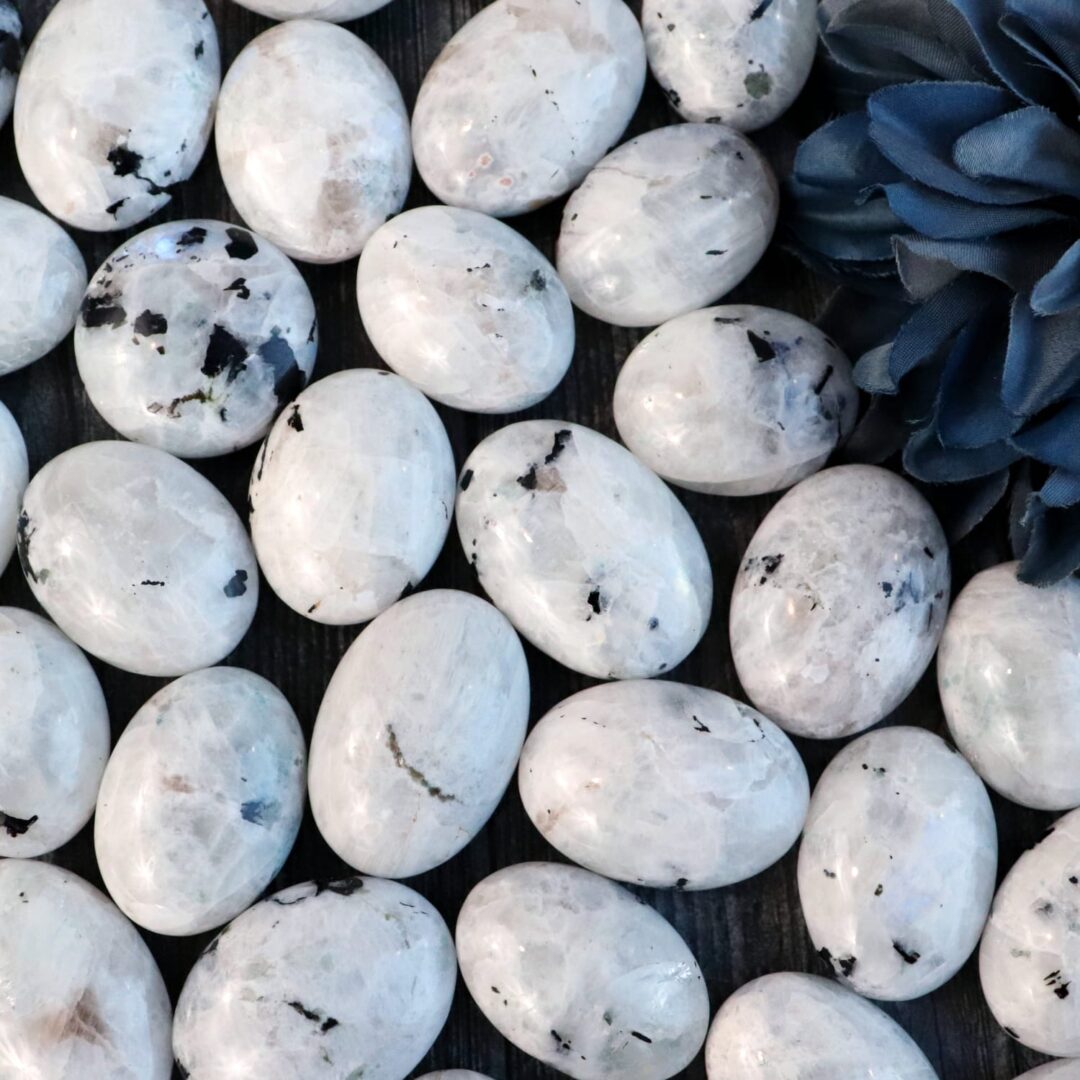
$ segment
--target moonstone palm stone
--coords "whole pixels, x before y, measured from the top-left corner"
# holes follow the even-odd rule
[[[313,368],[317,349],[315,309],[311,294],[295,266],[274,245],[246,230],[206,219],[165,223],[135,236],[111,254],[91,281],[75,331],[75,352],[80,374],[94,407],[122,435],[187,458],[230,453],[264,436],[279,408],[304,388]]]
[[[330,22],[342,22],[361,17],[381,8],[387,4],[390,0],[235,0],[242,6],[263,15],[279,20],[298,19],[321,19]]]
[[[825,470],[799,483],[776,504],[755,533],[739,567],[730,608],[730,638],[737,674],[752,703],[787,731],[808,737],[833,738],[860,732],[885,717],[910,693],[932,659],[945,620],[950,588],[950,561],[945,536],[929,504],[909,483],[892,473],[874,466],[850,465]]]
[[[422,896],[397,882],[357,877],[339,881],[306,883],[289,887],[250,908],[221,932],[192,968],[177,1003],[173,1045],[179,1065],[192,1080],[231,1080],[236,1077],[285,1078],[336,1077],[369,1080],[399,1080],[408,1075],[437,1037],[449,1012],[456,979],[455,953],[450,934],[438,911]]]
[[[13,0],[0,0],[0,127],[2,127],[10,114],[14,101],[17,78],[22,56],[22,26],[18,10]]]
[[[219,48],[214,24],[202,0],[59,0],[39,30],[27,54],[20,77],[14,115],[15,138],[20,165],[35,195],[53,215],[79,228],[96,231],[122,230],[146,219],[169,202],[171,187],[191,177],[208,143],[220,78]]]
[[[173,1074],[170,1044],[171,1008],[166,988],[151,953],[136,930],[98,890],[67,870],[34,860],[8,859],[0,861],[0,976],[4,989],[0,1018],[0,1072],[9,1077],[105,1080],[167,1080]]]
[[[565,205],[557,246],[557,268],[574,304],[586,313],[611,324],[632,327],[653,326],[712,303],[736,286],[754,268],[770,241],[778,214],[778,189],[770,167],[757,149],[742,134],[721,125],[682,124],[650,131],[617,148],[600,161]]]
[[[273,27],[251,41],[236,58],[224,80],[217,113],[216,144],[219,164],[228,195],[246,223],[295,258],[314,263],[336,263],[357,255],[376,228],[402,208],[409,187],[412,163],[408,115],[395,78],[375,52],[351,32],[326,22],[300,20]]]
[[[19,555],[33,595],[65,633],[88,652],[125,671],[148,675],[173,676],[217,663],[239,643],[253,619],[258,595],[258,573],[253,550],[239,517],[219,491],[187,464],[160,450],[127,442],[105,441],[80,445],[54,458],[35,475],[27,489],[19,522]]]
[[[693,490],[720,495],[753,495],[784,489],[818,470],[854,427],[859,401],[848,360],[835,344],[815,327],[792,314],[749,304],[708,308],[683,315],[656,329],[632,351],[619,373],[614,396],[614,417],[622,440],[637,457],[671,483]]]
[[[456,521],[463,549],[488,594],[521,633],[537,647],[571,669],[600,678],[630,678],[656,675],[677,665],[700,640],[711,610],[712,576],[707,554],[693,521],[669,489],[622,447],[591,429],[561,421],[537,420],[509,425],[487,437],[471,453],[460,476]]]
[[[369,240],[358,263],[357,296],[365,330],[383,361],[433,399],[453,407],[476,412],[499,413],[523,410],[548,396],[563,377],[573,356],[575,333],[572,305],[553,267],[535,247],[507,225],[471,210],[431,205],[406,212],[383,225]]]
[[[640,101],[646,73],[645,49],[639,26],[623,0],[495,0],[471,19],[449,41],[423,79],[413,117],[413,145],[418,168],[427,186],[443,202],[503,217],[530,211],[570,191],[620,138]]]
[[[457,921],[456,940],[463,979],[477,1005],[498,1031],[520,1049],[553,1068],[579,1080],[665,1080],[686,1067],[702,1047],[709,1020],[708,996],[699,966],[680,935],[660,914],[614,883],[578,867],[538,862],[510,866],[483,879],[467,896]]]
[[[553,846],[578,863],[603,875],[641,885],[695,889],[717,888],[753,876],[779,859],[796,841],[804,821],[810,792],[805,768],[786,734],[752,708],[714,691],[672,682],[634,680],[600,685],[571,696],[551,709],[530,732],[519,767],[520,797],[531,820]]]
[[[0,574],[4,571],[16,547],[17,526],[23,495],[29,479],[27,449],[21,432],[16,421],[6,406],[0,403]]]
[[[339,625],[368,621],[415,587],[429,571],[444,543],[449,527],[454,496],[454,461],[447,433],[432,405],[406,381],[384,370],[344,370],[314,383],[277,419],[256,461],[249,491],[252,533],[261,568],[277,595],[294,610],[318,622]]]

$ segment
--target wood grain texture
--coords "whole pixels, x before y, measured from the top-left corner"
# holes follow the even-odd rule
[[[706,974],[713,1010],[742,983],[768,972],[788,969],[828,973],[811,946],[800,914],[793,853],[754,880],[711,892],[682,894],[639,889],[685,936]],[[918,1001],[887,1007],[920,1044],[944,1080],[1009,1080],[1043,1059],[1013,1043],[995,1023],[982,1000],[974,961],[944,988]],[[285,607],[264,587],[253,628],[228,662],[257,671],[276,683],[293,703],[308,737],[328,678],[360,628],[331,628],[308,622]],[[518,417],[477,417],[440,407],[459,464],[482,437],[513,418],[550,417],[576,421],[615,436],[610,402],[618,367],[642,335],[577,316],[578,346],[571,372],[551,398]],[[741,696],[727,641],[727,609],[738,560],[773,498],[724,499],[679,492],[708,544],[716,580],[713,620],[703,641],[671,677]],[[114,435],[92,408],[77,377],[70,338],[51,356],[0,381],[0,398],[15,414],[28,442],[32,472],[69,446]],[[394,0],[388,7],[350,25],[391,66],[411,109],[422,75],[447,40],[486,0]],[[470,887],[498,867],[529,859],[560,859],[527,820],[513,785],[489,825],[450,863],[408,882],[439,907],[451,927]],[[558,1075],[512,1048],[487,1023],[460,983],[450,1021],[416,1074],[437,1068],[471,1068],[504,1080],[538,1080]],[[301,267],[315,295],[321,327],[316,378],[345,367],[382,366],[363,332],[354,297],[355,261],[334,267]],[[730,300],[776,306],[814,319],[829,291],[787,254],[773,248]],[[797,140],[827,115],[826,87],[817,72],[799,102],[780,122],[754,137],[782,176],[787,171]],[[194,176],[149,224],[189,216],[239,222],[221,183],[212,147]],[[305,879],[343,874],[347,869],[322,841],[308,813],[293,852],[271,891]],[[1001,874],[1052,821],[1052,815],[1024,810],[994,797],[1001,842]],[[128,675],[95,662],[109,702],[115,739],[143,701],[165,681]],[[560,700],[590,683],[529,648],[534,720]],[[956,591],[973,572],[1007,557],[1001,518],[986,523],[954,553]],[[216,23],[226,66],[247,41],[272,24],[227,0],[207,0]],[[189,969],[210,935],[177,940],[144,933],[175,999]],[[254,449],[196,465],[243,511]],[[478,588],[453,532],[424,587]],[[945,730],[931,675],[889,720]],[[0,194],[35,203],[18,169],[10,122],[0,134]],[[51,858],[101,887],[89,827]],[[551,258],[561,210],[558,204],[512,222]],[[650,80],[631,133],[674,122],[662,95]],[[132,230],[123,234],[75,234],[91,273]],[[0,580],[0,603],[37,609],[15,562]],[[840,744],[796,740],[814,781]],[[22,0],[28,41],[56,0]],[[408,205],[434,202],[417,178]],[[701,1055],[683,1075],[700,1080],[705,1076]]]

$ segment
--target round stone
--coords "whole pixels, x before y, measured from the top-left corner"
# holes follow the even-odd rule
[[[932,659],[945,620],[950,590],[950,561],[945,536],[929,504],[909,483],[892,473],[873,466],[851,465],[827,469],[801,482],[777,503],[753,536],[737,574],[730,609],[730,641],[738,677],[751,702],[787,731],[811,738],[835,738],[863,731],[892,712],[910,693]]]
[[[876,1006],[834,982],[809,974],[785,972],[765,975],[744,985],[726,1000],[711,1025],[706,1046],[706,1069],[709,1080],[757,1080],[765,1076],[781,1076],[786,1080],[936,1080],[938,1076],[917,1045],[898,1024]]]
[[[741,131],[755,131],[779,118],[799,95],[809,75],[817,46],[817,0],[734,0],[718,6],[711,0],[642,0],[642,23],[651,71],[678,113],[686,120],[697,122],[722,122]]]
[[[110,724],[105,700],[95,673],[83,653],[48,621],[28,611],[5,606],[0,609],[0,857],[35,857],[57,849],[75,836],[91,817],[110,746]]]
[[[240,52],[224,79],[217,113],[216,142],[219,165],[229,197],[246,223],[295,258],[312,263],[337,263],[357,255],[376,228],[402,208],[408,191],[412,168],[408,115],[395,78],[376,53],[353,33],[326,22],[303,20],[280,24],[259,35]]]
[[[20,76],[14,114],[15,139],[20,165],[33,192],[50,213],[76,227],[94,231],[122,230],[143,221],[171,201],[170,189],[191,177],[208,143],[220,78],[220,60],[215,26],[202,0],[59,0],[31,43]]]
[[[311,294],[295,266],[271,243],[245,230],[210,220],[168,222],[137,235],[112,253],[91,281],[74,334],[78,369],[92,403],[109,424],[126,437],[186,457],[208,457],[244,448],[264,436],[279,408],[304,388],[314,366],[317,346],[315,309]]]
[[[330,22],[343,22],[364,16],[385,6],[390,0],[235,0],[242,6],[265,16],[279,20],[300,19],[320,19]]]
[[[1065,810],[1080,804],[1080,582],[1073,576],[1044,589],[1027,585],[1016,579],[1017,563],[1006,563],[978,573],[961,592],[950,611],[938,652],[937,673],[942,704],[953,740],[987,783],[1004,796],[1022,805],[1045,810]]]
[[[394,881],[358,878],[294,885],[253,906],[222,931],[193,966],[178,1001],[173,1037],[175,1056],[186,1075],[204,1080],[227,1080],[232,1077],[313,1077],[328,1075],[376,1080],[398,1080],[407,1075],[432,1045],[449,1013],[456,980],[455,952],[450,935],[438,911],[418,893]]]
[[[305,743],[296,717],[283,695],[265,679],[244,669],[219,667],[197,671],[168,684],[149,699],[124,730],[110,758],[98,796],[94,838],[97,860],[106,888],[122,911],[137,924],[160,934],[185,935],[207,931],[238,915],[256,900],[283,865],[299,828],[305,795]]]
[[[671,483],[696,491],[730,496],[760,494],[784,489],[820,469],[834,449],[851,433],[859,407],[849,362],[832,341],[805,320],[777,310],[749,305],[732,305],[691,312],[658,327],[631,352],[619,373],[614,396],[614,417],[622,440],[638,458]]]
[[[418,169],[428,188],[443,202],[502,217],[533,210],[571,191],[623,134],[641,98],[646,72],[645,49],[639,26],[623,0],[495,0],[471,19],[449,41],[423,79],[413,116],[413,145]]]
[[[16,421],[8,409],[0,401],[0,574],[5,570],[16,547],[17,527],[23,495],[29,478],[27,449],[21,432]]]
[[[5,1061],[13,1064],[12,1076],[43,1078],[107,1078],[111,1080],[167,1080],[173,1074],[170,1043],[171,1007],[166,988],[151,954],[137,931],[99,891],[67,870],[34,860],[8,859],[0,860],[0,954],[3,958],[4,1007],[0,1015],[0,1041]]]
[[[617,148],[600,161],[565,205],[557,246],[557,268],[574,304],[586,313],[610,324],[631,327],[653,326],[713,303],[733,288],[754,268],[771,239],[778,213],[778,190],[771,168],[756,148],[742,134],[718,124],[682,124],[650,131]]]
[[[573,670],[599,678],[631,678],[657,675],[680,663],[704,634],[712,606],[712,576],[707,554],[693,521],[667,486],[620,445],[588,428],[556,420],[535,420],[510,425],[490,435],[472,451],[461,474],[457,504],[457,525],[462,546],[484,589],[522,635],[547,654]]]
[[[810,790],[805,769],[791,741],[773,723],[749,707],[714,691],[672,682],[634,680],[600,685],[573,695],[550,710],[530,732],[518,770],[521,799],[532,822],[555,848],[577,863],[606,876],[643,886],[712,889],[752,877],[782,857],[798,838],[806,813]]]
[[[530,243],[504,223],[472,211],[442,206],[429,206],[406,212],[381,226],[365,247],[359,263],[357,293],[364,328],[383,361],[433,399],[455,408],[484,413],[504,413],[525,409],[548,396],[565,375],[573,356],[575,337],[573,311],[566,291],[549,261]]]
[[[254,554],[241,521],[222,494],[191,467],[163,451],[127,442],[105,441],[80,445],[54,458],[37,473],[27,488],[19,524],[19,553],[25,575],[36,599],[67,635],[88,652],[125,671],[146,675],[174,676],[217,663],[237,646],[253,620],[258,594],[258,574]]]
[[[699,966],[680,935],[660,914],[617,884],[577,867],[539,862],[506,867],[482,880],[467,896],[457,921],[456,940],[462,976],[473,999],[497,1030],[522,1051],[577,1080],[665,1080],[686,1067],[702,1047],[709,1020],[708,996]]]
[[[813,792],[798,861],[798,885],[802,909],[813,945],[844,983],[865,996],[881,1000],[907,1000],[927,994],[946,983],[968,959],[977,944],[993,897],[997,859],[997,839],[993,810],[985,788],[967,762],[936,735],[919,727],[890,727],[867,734],[847,745],[829,764]]]
[[[13,0],[0,0],[0,127],[2,127],[10,114],[14,101],[17,79],[22,56],[22,25],[18,10]]]

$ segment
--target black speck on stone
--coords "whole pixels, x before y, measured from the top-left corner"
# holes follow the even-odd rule
[[[248,572],[242,569],[238,569],[230,580],[224,587],[224,593],[227,598],[236,598],[245,594],[247,590],[247,586]]]
[[[107,326],[113,329],[120,327],[126,320],[126,311],[119,302],[119,294],[106,293],[99,295],[88,295],[84,297],[80,308],[83,324],[87,329],[99,328]]]
[[[572,432],[568,429],[559,429],[554,436],[552,450],[545,456],[544,463],[551,464],[557,460],[565,448],[572,441]]]
[[[230,227],[225,231],[230,240],[225,249],[227,254],[231,257],[241,260],[249,259],[257,253],[258,247],[253,235],[245,229]]]
[[[115,218],[121,208],[127,200],[125,196],[105,208],[107,213]]]
[[[901,943],[894,941],[893,946],[894,950],[898,953],[907,964],[912,965],[916,963],[920,958],[920,953],[916,951],[910,950],[904,947]]]
[[[874,891],[874,896],[881,896],[883,892],[883,884],[879,883],[876,887]]]
[[[571,1040],[563,1038],[556,1030],[552,1029],[550,1033],[557,1045],[557,1050],[560,1052],[567,1052],[572,1048],[572,1044]]]
[[[741,322],[740,317],[714,317],[713,321],[718,324],[727,325],[737,324]]]
[[[471,483],[475,472],[471,469],[467,469],[462,473],[459,485],[461,491],[466,491]]]
[[[923,551],[928,558],[932,560],[935,558],[934,552],[928,546],[924,546]]]
[[[7,833],[9,837],[17,837],[25,834],[34,824],[38,819],[38,815],[34,815],[29,818],[24,819],[13,816],[0,811],[0,827]]]
[[[695,725],[695,730],[700,733],[711,733],[711,729],[700,720],[696,715],[692,715],[691,719]]]
[[[771,360],[775,358],[776,354],[775,350],[771,344],[762,337],[751,330],[747,330],[747,336],[750,344],[754,351],[759,362],[763,362]]]
[[[303,431],[304,427],[300,413],[300,408],[298,404],[294,404],[287,421],[288,426],[299,432]]]
[[[232,383],[245,368],[248,352],[246,345],[220,324],[214,324],[201,372],[210,377],[215,377],[226,371],[228,383]]]
[[[595,614],[600,614],[602,610],[602,599],[599,587],[594,587],[588,595],[587,600],[589,606]]]
[[[823,872],[826,877],[834,880],[837,876],[836,872],[826,868],[827,869],[823,869]]]
[[[688,883],[688,879],[684,877],[676,880],[675,887],[677,890],[681,890],[685,889]]]
[[[518,483],[527,490],[535,490],[537,486],[536,464],[532,464],[525,473],[517,478]]]
[[[225,287],[224,291],[236,293],[239,300],[248,300],[251,294],[250,290],[247,286],[245,278],[241,277],[236,279],[229,285]]]
[[[547,278],[541,269],[535,269],[530,277],[527,288],[538,292],[542,292],[546,290],[548,286]]]
[[[846,977],[850,976],[857,963],[856,957],[851,956],[840,958],[836,961],[842,975]]]
[[[133,327],[136,334],[143,336],[161,335],[167,333],[168,325],[165,315],[152,312],[147,309],[138,315],[133,323]]]
[[[630,1031],[631,1036],[645,1043],[650,1044],[652,1043],[652,1039],[635,1030]]]
[[[280,328],[274,327],[271,332],[271,336],[258,347],[258,356],[273,370],[275,394],[279,402],[289,401],[302,390],[305,382],[304,374],[297,363],[295,354],[290,344],[281,333]]]
[[[325,1034],[326,1033],[335,1027],[339,1025],[339,1021],[333,1017],[327,1017],[320,1026],[320,1031]]]
[[[194,55],[197,60],[204,55],[205,49],[205,43],[201,39],[194,48]]]
[[[775,554],[762,556],[762,564],[765,575],[771,575],[777,571],[784,559],[784,555],[782,554]]]
[[[295,1000],[287,1002],[288,1006],[305,1018],[311,1021],[317,1021],[321,1020],[320,1014],[305,1007],[300,1001]]]
[[[649,630],[654,630],[658,628],[659,622],[658,618],[652,616],[648,621],[647,625]]]
[[[749,20],[754,21],[761,18],[767,9],[771,6],[772,0],[761,0],[750,14]]]
[[[142,155],[125,145],[119,145],[112,148],[107,155],[107,160],[112,167],[115,175],[120,176],[136,175],[143,161]]]
[[[893,584],[889,582],[881,582],[880,586],[885,597],[890,597],[893,591]]]
[[[671,103],[674,107],[678,108],[681,103],[681,95],[673,88],[666,91],[668,97]]]
[[[1069,983],[1064,983],[1054,988],[1055,995],[1060,999],[1066,999],[1069,995],[1069,991],[1068,989]]]
[[[243,820],[253,824],[260,825],[264,825],[264,816],[268,806],[267,801],[260,799],[254,799],[242,803],[240,809]]]
[[[829,380],[834,372],[834,366],[830,364],[826,368],[818,382],[814,385],[813,390],[814,394],[820,396]]]
[[[178,251],[194,246],[200,245],[204,243],[207,235],[207,231],[204,227],[198,226],[194,226],[182,234],[176,242],[176,247]]]

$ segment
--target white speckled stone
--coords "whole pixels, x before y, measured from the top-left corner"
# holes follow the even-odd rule
[[[0,1018],[0,1075],[37,1080],[167,1080],[173,1074],[170,1045],[171,1007],[166,989],[151,953],[136,930],[98,890],[67,870],[34,860],[8,859],[0,861],[0,976],[4,989]]]
[[[1072,1059],[1051,1062],[1024,1073],[1015,1080],[1080,1080],[1080,1060]]]
[[[295,258],[316,263],[336,263],[357,255],[376,228],[402,208],[408,191],[412,169],[408,115],[395,78],[375,52],[351,32],[326,22],[299,19],[271,28],[251,41],[236,58],[224,80],[217,113],[216,142],[219,165],[229,196],[246,223]]]
[[[797,98],[809,75],[817,46],[816,0],[646,0],[642,2],[642,20],[650,68],[676,110],[686,121],[720,121],[742,131],[755,131],[780,117]]]
[[[261,567],[276,595],[296,611],[318,622],[339,625],[365,622],[384,610],[425,578],[443,546],[449,527],[454,496],[454,461],[447,434],[435,410],[420,392],[394,374],[370,369],[353,369],[333,374],[312,384],[276,421],[256,461],[249,491],[252,535]]]
[[[324,20],[330,22],[342,22],[361,17],[381,8],[387,4],[390,0],[236,0],[241,6],[274,19],[285,20],[307,18]]]
[[[557,246],[557,268],[574,304],[586,313],[611,324],[632,327],[653,326],[711,304],[735,287],[754,268],[770,241],[777,218],[779,193],[771,168],[756,148],[742,134],[721,125],[682,124],[650,131],[622,145],[602,159],[565,205]]]
[[[714,691],[672,682],[634,680],[596,686],[571,696],[550,710],[529,733],[519,769],[519,789],[527,814],[551,844],[574,861],[605,876],[647,886],[708,890],[749,878],[778,860],[796,842],[805,818],[809,794],[806,771],[792,743],[776,725],[751,708]]]
[[[113,252],[92,279],[75,332],[75,352],[80,374],[94,407],[122,435],[184,457],[204,457],[233,452],[264,437],[278,409],[304,388],[314,366],[317,347],[315,309],[311,294],[296,267],[275,246],[243,229],[206,219],[165,223],[138,235]]]
[[[693,521],[668,487],[617,443],[583,426],[554,420],[536,420],[509,425],[487,437],[473,451],[462,470],[457,506],[457,525],[462,546],[484,589],[525,638],[568,668],[600,678],[630,678],[656,675],[675,666],[689,653],[703,635],[711,610],[712,576],[707,554]]]
[[[483,599],[455,590],[432,590],[407,598],[383,613],[358,637],[339,664],[323,699],[313,734],[309,780],[312,811],[320,832],[337,854],[355,868],[383,877],[409,877],[440,865],[463,848],[489,819],[511,779],[524,740],[529,710],[529,674],[522,646],[507,619]]]
[[[623,0],[495,0],[470,20],[449,41],[423,79],[413,117],[413,145],[418,168],[427,186],[443,202],[503,217],[530,211],[570,191],[620,138],[640,101],[646,73],[645,49],[639,26]]]
[[[863,1080],[937,1080],[937,1074],[912,1038],[882,1010],[838,984],[813,975],[786,972],[766,975],[747,983],[726,1000],[712,1023],[706,1046],[706,1067],[709,1080]]]
[[[752,495],[784,489],[818,470],[853,427],[859,406],[848,360],[816,327],[793,315],[763,307],[737,305],[709,308],[681,316],[656,329],[631,352],[619,374],[614,393],[614,416],[622,440],[637,457],[668,481],[691,490],[724,495]]]
[[[90,819],[110,746],[109,716],[101,687],[85,655],[50,623],[28,611],[6,606],[0,609],[0,856],[34,857],[54,850],[69,841]]]
[[[19,64],[22,56],[22,28],[20,16],[13,0],[0,0],[0,127],[2,127],[10,114],[14,101]]]
[[[847,985],[865,996],[881,1000],[908,1000],[936,990],[956,974],[976,947],[993,898],[997,860],[997,838],[993,810],[982,782],[963,758],[935,734],[917,727],[891,727],[866,734],[845,747],[829,764],[813,792],[799,855],[798,884],[803,913],[814,947]]]
[[[27,449],[21,432],[16,421],[6,406],[0,403],[0,574],[4,571],[15,549],[17,534],[17,526],[23,494],[29,480]]]
[[[950,560],[944,533],[928,502],[906,481],[880,467],[849,465],[825,470],[799,483],[776,504],[755,533],[739,567],[730,608],[730,637],[737,674],[752,703],[787,731],[813,738],[834,738],[859,732],[883,719],[907,697],[932,659],[945,619],[950,591]]]
[[[402,1080],[430,1048],[449,1014],[456,978],[454,944],[439,912],[420,894],[396,882],[360,877],[292,886],[255,905],[227,926],[196,962],[181,992],[175,1019],[173,1050],[190,1080],[214,1080],[335,1077],[369,1080]]]
[[[239,643],[253,619],[258,597],[258,573],[253,550],[239,517],[219,491],[187,464],[157,449],[115,440],[82,444],[54,458],[35,475],[28,486],[19,523],[19,555],[33,595],[66,634],[88,652],[125,671],[146,675],[173,676],[217,663]]]
[[[490,1022],[518,1048],[561,1072],[581,1080],[665,1080],[687,1066],[703,1045],[709,1018],[708,996],[701,972],[686,943],[664,918],[623,888],[583,869],[559,864],[534,862],[504,868],[482,880],[467,896],[457,922],[456,939],[462,976],[470,993]]]
[[[126,727],[110,757],[98,797],[94,836],[97,861],[105,884],[114,901],[134,922],[157,933],[177,935],[196,934],[223,924],[254,902],[281,868],[296,837],[303,811],[305,746],[297,719],[285,697],[268,680],[243,669],[219,667],[191,673],[162,688],[146,702]]]
[[[169,188],[191,177],[208,143],[220,78],[220,60],[215,26],[202,0],[59,0],[37,33],[24,61],[16,95],[14,125],[19,162],[33,192],[52,214],[76,227],[96,231],[124,229],[143,221],[171,201]]]
[[[456,408],[483,413],[503,413],[525,409],[548,396],[564,376],[573,356],[575,337],[573,311],[566,291],[549,261],[515,230],[490,217],[460,208],[429,206],[406,212],[381,226],[365,247],[359,263],[357,293],[364,328],[384,362],[435,400]]]

